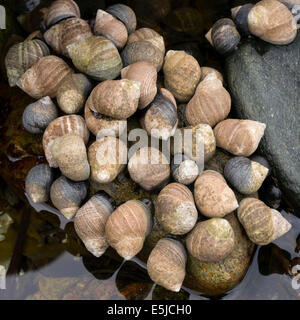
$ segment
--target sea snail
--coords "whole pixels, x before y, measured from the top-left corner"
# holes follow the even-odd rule
[[[171,170],[174,180],[181,184],[188,185],[192,184],[195,181],[199,174],[199,168],[197,164],[194,160],[192,160],[184,154],[180,153],[178,153],[174,155],[174,156],[171,163]]]
[[[234,193],[230,187],[227,184],[225,180],[221,174],[215,171],[211,170],[205,170],[197,179],[194,186],[194,195],[196,204],[198,208],[202,214],[208,217],[223,217],[238,208],[238,203]]]
[[[171,183],[162,189],[158,196],[155,206],[155,213],[158,221],[163,228],[165,230],[169,233],[175,235],[183,235],[191,231],[197,222],[198,214],[191,191],[185,186],[181,184],[177,183]]]
[[[205,221],[199,222],[196,226],[188,236],[186,240],[186,245],[188,250],[190,254],[199,260],[203,262],[217,262],[225,259],[229,255],[230,255],[234,248],[235,240],[234,233],[233,229],[228,221],[222,218],[213,218]]]
[[[239,192],[243,194],[251,194],[259,190],[263,182],[267,176],[269,171],[266,167],[257,162],[249,160],[248,158],[242,157],[234,157],[228,161],[225,167],[224,171],[224,175],[227,181]]]
[[[74,221],[74,226],[77,234],[86,246],[87,250],[91,252],[94,256],[99,257],[104,253],[109,246],[105,236],[105,226],[109,216],[114,210],[114,206],[112,198],[111,198],[104,193],[100,193],[95,195],[88,200],[77,212]]]
[[[164,238],[160,239],[150,254],[147,263],[147,270],[150,277],[154,282],[162,286],[167,289],[175,292],[179,292],[181,288],[186,273],[185,269],[187,257],[185,250],[182,244],[178,241],[172,239]]]
[[[253,6],[249,4],[232,9],[232,16],[239,29],[246,35],[252,34],[270,43],[280,45],[285,45],[291,43],[295,38],[297,34],[297,30],[296,21],[292,14],[286,5],[276,0],[261,0]]]
[[[270,243],[283,235],[288,232],[291,228],[291,224],[276,210],[272,209],[267,206],[261,201],[257,199],[251,198],[247,198],[241,201],[238,211],[238,216],[239,220],[245,229],[247,234],[251,241],[259,245],[266,245]]]
[[[140,252],[143,246],[145,238],[149,234],[152,225],[151,220],[151,213],[148,206],[140,200],[130,200],[117,208],[108,218],[105,228],[105,235],[108,242],[118,253],[122,257],[126,260],[129,260]]]

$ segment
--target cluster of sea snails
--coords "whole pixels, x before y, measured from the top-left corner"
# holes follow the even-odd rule
[[[296,3],[273,0],[262,0],[254,5],[252,4],[247,4],[233,8],[231,11],[233,20],[226,18],[222,18],[216,22],[206,35],[207,39],[216,50],[221,54],[226,54],[234,51],[237,47],[241,39],[241,36],[255,36],[269,43],[279,45],[286,45],[292,42],[296,38],[297,32],[297,16]]]
[[[75,230],[87,249],[98,258],[111,246],[125,259],[130,259],[142,251],[145,239],[152,229],[153,219],[164,231],[166,236],[158,241],[147,260],[147,269],[152,280],[170,290],[179,291],[185,277],[187,252],[200,261],[209,262],[221,261],[231,254],[235,245],[235,235],[232,227],[224,217],[235,211],[249,238],[256,244],[265,245],[286,233],[292,227],[280,214],[253,196],[258,191],[269,172],[268,164],[254,154],[264,133],[266,124],[250,120],[226,119],[231,109],[231,98],[224,86],[222,74],[213,68],[200,66],[196,59],[184,51],[165,51],[164,39],[154,30],[147,28],[136,29],[136,18],[134,13],[127,5],[117,4],[105,10],[98,10],[93,28],[85,21],[80,18],[80,11],[74,0],[57,0],[47,9],[44,19],[47,30],[41,39],[32,38],[12,46],[6,55],[6,67],[10,85],[16,85],[38,101],[27,106],[23,115],[24,128],[34,134],[43,133],[43,146],[47,162],[33,167],[26,176],[25,191],[34,203],[50,201],[68,219],[74,218]],[[87,200],[89,183],[109,184],[126,168],[127,158],[127,143],[120,138],[121,132],[125,130],[127,121],[133,114],[140,115],[140,124],[151,137],[171,141],[177,127],[182,131],[189,127],[194,135],[200,134],[204,148],[204,163],[214,156],[217,146],[232,155],[224,170],[224,175],[214,170],[202,170],[197,159],[193,158],[194,146],[187,148],[183,142],[180,153],[175,153],[170,163],[163,152],[153,147],[142,147],[130,157],[127,167],[132,180],[145,190],[158,193],[155,203],[155,214],[153,218],[148,199],[130,200],[116,207],[113,199],[103,192],[97,192]],[[283,26],[287,25],[289,11],[274,0],[263,0],[249,11],[249,29],[253,32],[252,17],[259,8],[274,2],[278,7],[271,9],[274,20],[283,18]],[[160,88],[157,75],[161,69],[164,77],[164,88]],[[184,121],[179,122],[179,108],[184,108]],[[214,27],[211,37],[215,38],[218,34]],[[273,42],[267,35],[270,31],[260,36]],[[290,38],[281,42],[287,43],[295,36],[293,32]],[[238,22],[240,16],[234,9]],[[74,73],[75,66],[81,73]]]

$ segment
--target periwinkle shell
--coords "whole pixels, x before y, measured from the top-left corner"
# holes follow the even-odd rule
[[[129,6],[122,4],[116,4],[107,8],[106,11],[117,18],[118,19],[123,22],[126,27],[129,34],[135,31],[137,23],[136,18],[136,16],[134,12]]]

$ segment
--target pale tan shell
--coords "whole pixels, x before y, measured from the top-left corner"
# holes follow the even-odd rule
[[[217,146],[235,155],[248,157],[253,154],[256,150],[262,137],[263,137],[266,126],[265,124],[260,122],[249,120],[228,119],[221,122],[214,128],[214,132],[217,143]]]
[[[185,155],[180,153],[176,154],[175,154],[172,160],[171,167],[172,176],[176,182],[186,185],[189,185],[193,183],[197,178],[200,172],[199,168],[196,162]]]
[[[71,18],[66,20],[65,20],[59,24],[55,25],[45,32],[44,38],[47,43],[56,53],[68,56],[68,52],[67,47],[77,41],[91,37],[92,33],[89,24],[85,20],[77,18]]]
[[[52,155],[54,159],[57,163],[62,174],[68,178],[74,181],[83,181],[88,179],[90,175],[90,167],[87,158],[87,152],[85,144],[82,137],[76,134],[69,133],[55,139],[51,145],[50,150]]]
[[[227,91],[223,86],[221,81],[217,77],[215,73],[209,73],[205,78],[198,86],[195,93],[193,97],[189,102],[186,107],[185,115],[188,122],[192,125],[196,125],[202,123],[209,124],[212,128],[218,123],[223,120],[227,117],[230,111],[231,107],[231,99],[230,95]]]
[[[60,58],[55,56],[49,55],[50,56],[43,57],[22,75],[22,77],[16,82],[17,86],[21,88],[25,92],[32,97],[36,99],[40,99],[46,96],[48,96],[52,98],[55,97],[60,86],[65,77],[74,71]]]
[[[114,44],[109,40],[101,36],[92,36],[85,39],[80,40],[72,44],[67,47],[68,53],[73,63],[77,69],[93,78],[98,81],[102,81],[107,80],[114,79],[118,77],[122,68],[122,61],[118,51]]]
[[[149,233],[151,229],[151,214],[149,208],[142,202],[138,200],[130,200],[118,207],[108,218],[105,229],[105,234],[108,242],[118,253],[122,257],[126,260],[129,260],[138,254],[142,248],[146,237]]]
[[[143,147],[136,152],[130,159],[128,163],[128,168],[131,178],[143,188],[149,191],[161,187],[168,181],[170,174],[170,166],[167,159],[164,154],[159,151],[158,149],[149,147]]]
[[[286,233],[291,229],[291,224],[276,210],[272,209],[267,206],[261,201],[257,199],[251,198],[247,198],[241,201],[240,206],[238,210],[238,217],[241,223],[245,229],[247,234],[251,241],[259,245],[266,245],[272,242]]]
[[[109,246],[105,236],[105,226],[108,219],[110,215],[113,211],[113,207],[111,203],[107,197],[101,194],[96,194],[85,203],[77,212],[74,220],[74,224],[75,230],[77,234],[86,246],[87,250],[93,254],[94,256],[99,257],[104,253]]]
[[[190,190],[185,186],[181,184],[177,183],[171,183],[162,189],[158,196],[157,200],[155,204],[155,213],[158,221],[165,231],[171,234],[178,235],[183,235],[187,233],[192,230],[196,223],[198,218],[198,213],[195,205],[193,196]]]
[[[45,131],[43,137],[43,147],[45,155],[50,167],[54,167],[55,168],[59,166],[53,157],[51,151],[51,146],[55,139],[62,136],[66,134],[72,133],[81,136],[86,145],[89,139],[89,132],[84,120],[81,116],[77,115],[69,115],[63,116],[58,118],[51,122]]]
[[[124,47],[127,41],[128,37],[128,33],[126,28],[124,24],[109,13],[103,10],[99,9],[98,8],[94,26],[94,31],[96,35],[101,35],[112,41],[118,49],[120,49]]]
[[[231,254],[234,248],[235,242],[234,231],[230,224],[227,220],[220,218],[214,218],[198,223],[196,226],[188,236],[186,240],[186,244],[188,252],[194,257],[203,262],[218,262],[223,260]]]
[[[109,80],[102,82],[95,87],[91,93],[87,101],[87,105],[89,108],[91,110],[110,117],[115,119],[124,120],[131,116],[137,111],[140,94],[141,83],[131,80],[123,79],[121,80]]]
[[[257,3],[250,11],[248,15],[248,24],[250,32],[254,35],[266,41],[274,44],[285,45],[290,43],[296,38],[297,32],[296,20],[293,16],[289,9],[283,4],[276,0],[262,0]]]
[[[153,281],[167,289],[175,292],[179,292],[181,288],[183,281],[185,277],[185,269],[187,257],[186,253],[184,248],[180,242],[172,239],[164,238],[159,240],[149,256],[147,263],[147,270],[150,277]]]
[[[221,174],[215,171],[211,170],[205,170],[197,179],[194,186],[194,195],[196,204],[198,208],[202,214],[208,217],[223,217],[238,208],[238,203],[234,193],[230,187],[227,184],[225,180]]]
[[[71,0],[55,0],[51,5],[46,11],[44,18],[45,23],[47,27],[49,27],[67,18],[74,17],[76,17],[80,18],[80,11],[78,6],[75,1]]]
[[[90,110],[87,104],[85,106],[84,115],[87,127],[98,139],[102,136],[113,136],[118,137],[122,135],[123,134],[127,127],[127,120],[116,120],[112,118],[105,116]]]
[[[79,73],[80,74],[70,74],[65,78],[57,92],[57,102],[62,111],[68,114],[74,114],[80,111],[83,107],[86,101],[86,100],[92,89],[92,84],[90,80],[84,75]]]
[[[213,68],[209,67],[201,67],[201,73],[200,82],[204,80],[206,76],[212,73],[214,73],[220,81],[224,84],[224,82],[223,75],[217,70]]]
[[[126,79],[136,81],[141,83],[141,91],[138,108],[142,109],[149,105],[153,100],[157,92],[157,87],[156,83],[157,79],[157,73],[156,69],[150,62],[144,61],[139,61],[128,66],[122,69],[121,74],[122,79]]]
[[[91,168],[91,179],[96,182],[101,183],[109,183],[113,181],[121,171],[125,168],[127,161],[127,149],[126,145],[122,141],[117,138],[113,137],[103,137],[93,143],[89,148],[88,153],[88,157]]]
[[[189,101],[194,94],[197,86],[200,80],[201,74],[201,69],[196,59],[192,56],[183,51],[177,51],[169,50],[166,55],[163,69],[165,78],[164,82],[165,86],[175,97],[175,98],[181,102],[185,102]]]

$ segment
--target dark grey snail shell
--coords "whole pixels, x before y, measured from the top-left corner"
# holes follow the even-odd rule
[[[58,117],[57,109],[55,105],[49,96],[47,96],[33,103],[28,105],[24,110],[22,120],[24,128],[29,132],[34,134],[38,134],[43,132],[52,121]]]
[[[242,157],[234,157],[228,161],[225,167],[224,171],[224,175],[227,181],[239,192],[243,194],[251,194],[258,191],[268,174],[268,169],[257,162],[249,160],[248,158]]]
[[[218,53],[222,54],[223,55],[227,54],[235,50],[239,43],[241,39],[241,37],[235,26],[235,25],[232,20],[227,18],[224,18],[217,21],[212,28],[211,33],[211,38],[213,42],[213,44]]]
[[[251,4],[246,4],[241,7],[237,13],[234,18],[234,23],[235,23],[237,28],[242,35],[249,36],[251,33],[249,29],[248,22],[247,18],[250,11],[253,7],[255,5]]]
[[[176,181],[187,186],[195,181],[199,174],[199,169],[197,163],[189,158],[184,154],[178,153],[176,154],[175,154],[171,162],[171,172],[174,179]]]
[[[271,167],[269,163],[264,157],[257,155],[252,155],[250,158],[251,161],[254,161],[259,163],[268,169],[269,171],[268,175],[272,174],[271,173]]]
[[[123,22],[126,27],[129,34],[135,31],[137,23],[136,16],[133,10],[129,7],[123,4],[116,4],[107,8],[107,12],[114,16],[122,22]]]
[[[50,197],[53,204],[67,219],[71,219],[75,215],[79,208],[81,203],[85,198],[87,194],[87,184],[84,182],[74,182],[68,179],[64,176],[63,176],[54,181],[51,187],[50,192]]]
[[[54,177],[53,169],[50,168],[48,164],[41,164],[32,168],[28,173],[26,177],[25,184],[25,190],[28,195],[34,203],[48,202],[49,196],[50,187],[53,181]]]

